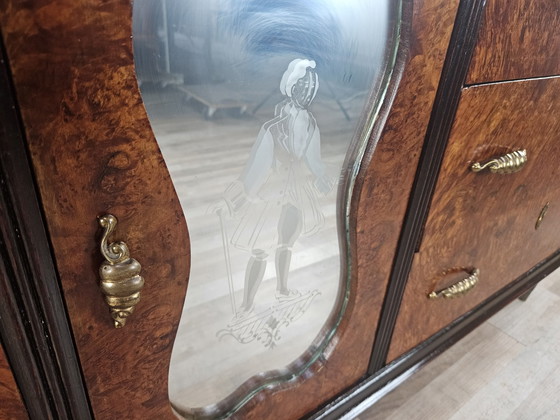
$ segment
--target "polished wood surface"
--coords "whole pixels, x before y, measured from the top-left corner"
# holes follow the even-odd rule
[[[424,367],[396,389],[360,415],[355,420],[426,420],[463,420],[496,418],[505,419],[560,419],[560,406],[557,396],[560,392],[560,282],[560,272],[558,270],[541,282],[525,302],[518,300],[513,302],[466,337]]]
[[[138,91],[134,74],[130,33],[130,1],[89,1],[1,2],[0,22],[50,234],[78,352],[95,418],[173,418],[167,396],[167,379],[170,355],[186,289],[189,263],[187,230],[178,201],[153,135]],[[97,271],[102,260],[98,247],[100,232],[95,217],[109,212],[117,216],[119,224],[113,239],[126,240],[133,257],[141,262],[146,283],[141,301],[125,328],[115,330],[107,307],[99,290]]]
[[[556,75],[560,75],[560,3],[556,0],[520,0],[516,1],[504,0],[488,0],[484,20],[479,35],[478,43],[474,53],[467,81],[468,84]]]
[[[389,362],[429,337],[547,257],[560,247],[560,238],[554,228],[560,220],[560,192],[558,158],[560,151],[558,113],[560,109],[560,77],[520,82],[504,83],[468,88],[464,90],[450,138],[420,250],[416,255],[394,333],[388,360]],[[480,269],[480,283],[468,295],[452,300],[430,300],[426,297],[432,290],[446,287],[460,278],[458,273],[443,275],[445,271],[459,267]],[[470,172],[471,163],[486,160],[518,149],[527,149],[528,163],[520,172],[507,175]],[[543,207],[549,202],[550,207],[539,229],[534,228]]]
[[[8,363],[2,347],[0,345],[0,418],[7,420],[19,420],[28,418],[26,409],[25,409],[11,370]]]
[[[130,43],[130,2],[113,0],[101,4],[95,1],[24,3],[3,1],[2,28],[8,50],[31,150],[79,352],[95,415],[99,418],[172,416],[166,394],[168,359],[186,283],[188,245],[183,218],[147,122],[134,81]],[[425,131],[438,82],[458,2],[439,0],[405,1],[406,23],[412,19],[412,28],[405,27],[399,63],[406,64],[399,90],[394,82],[388,98],[396,97],[392,109],[388,100],[373,131],[372,141],[357,182],[352,204],[352,286],[344,317],[324,356],[307,373],[280,388],[264,389],[238,412],[239,418],[298,418],[309,412],[358,380],[365,374],[378,318]],[[96,285],[96,270],[101,260],[97,251],[95,216],[108,211],[119,217],[118,238],[127,241],[133,256],[142,263],[147,284],[137,311],[123,330],[112,329],[109,317]]]

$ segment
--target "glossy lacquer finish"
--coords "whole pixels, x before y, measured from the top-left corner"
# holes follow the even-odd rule
[[[356,1],[349,5],[327,0],[279,3],[264,0],[235,3],[222,3],[170,0],[155,7],[153,2],[135,2],[133,23],[136,69],[151,122],[185,212],[190,232],[192,264],[186,302],[174,349],[170,373],[170,400],[177,411],[187,416],[231,412],[260,387],[300,375],[326,348],[342,316],[349,287],[347,255],[348,206],[351,190],[368,138],[367,134],[383,100],[393,73],[400,30],[400,3]]]
[[[1,21],[31,153],[79,355],[94,414],[98,418],[173,418],[167,388],[171,345],[177,328],[188,275],[188,238],[182,212],[148,122],[136,84],[131,41],[131,4],[125,0],[103,2],[85,1],[65,1],[30,3],[2,1]],[[366,373],[376,325],[415,170],[458,2],[428,0],[403,2],[403,29],[399,44],[397,65],[376,121],[370,121],[371,137],[355,181],[348,228],[351,275],[344,316],[327,347],[305,373],[283,384],[262,389],[235,413],[236,418],[300,418],[357,382]],[[124,240],[142,266],[146,285],[134,316],[124,328],[115,331],[97,286],[97,270],[102,259],[97,249],[99,234],[95,217],[109,212],[119,218],[119,229],[113,240]],[[257,135],[251,130],[251,143]]]

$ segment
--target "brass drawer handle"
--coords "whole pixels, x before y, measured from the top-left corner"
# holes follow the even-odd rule
[[[447,299],[460,297],[466,294],[476,286],[479,281],[479,269],[474,269],[467,278],[464,279],[451,286],[439,291],[432,291],[428,296],[430,299],[445,298]]]
[[[108,237],[114,230],[117,224],[117,220],[115,216],[109,214],[99,218],[99,224],[104,229],[100,247],[101,252],[106,261],[101,264],[99,272],[101,278],[100,283],[100,287],[104,295],[106,303],[109,305],[115,328],[122,328],[126,323],[127,319],[133,312],[135,307],[140,300],[140,292],[144,285],[144,279],[140,276],[141,266],[135,259],[131,258],[127,245],[123,242],[118,242],[108,243]]]
[[[473,164],[470,169],[474,172],[479,172],[488,168],[492,173],[503,174],[508,174],[517,172],[523,168],[527,162],[527,153],[525,149],[512,152],[505,155],[482,164],[478,162]]]

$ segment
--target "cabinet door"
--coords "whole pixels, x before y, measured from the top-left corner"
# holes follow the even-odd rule
[[[251,7],[223,11],[217,2],[185,2],[186,10],[169,8],[172,2],[147,2],[152,11],[139,17],[149,32],[137,32],[136,58],[155,54],[154,72],[143,73],[151,63],[133,63],[131,4],[127,1],[57,1],[28,4],[2,2],[1,24],[62,286],[93,412],[98,418],[172,418],[173,410],[184,416],[229,416],[256,418],[302,418],[366,375],[376,326],[422,142],[458,3],[436,0],[419,2],[414,9],[411,1],[385,3],[383,25],[368,20],[380,6],[363,1],[365,13],[330,2],[285,2],[274,8],[267,2],[251,2]],[[318,330],[292,341],[311,340],[289,364],[263,368],[242,379],[223,370],[209,376],[233,381],[229,396],[218,395],[210,402],[181,404],[168,391],[171,353],[178,348],[188,352],[193,341],[174,344],[190,274],[192,281],[205,249],[197,244],[195,262],[194,237],[209,229],[221,245],[209,245],[201,285],[216,291],[218,298],[202,315],[185,309],[186,319],[208,338],[229,340],[229,354],[244,352],[228,327],[259,314],[259,293],[281,306],[295,298],[308,297],[303,306],[319,302],[318,287],[293,293],[280,282],[281,273],[272,271],[272,283],[252,276],[254,309],[243,277],[266,270],[257,262],[265,253],[272,267],[287,268],[286,253],[269,252],[250,238],[260,218],[273,218],[274,249],[306,245],[322,216],[339,222],[329,228],[338,253],[314,261],[315,252],[332,245],[323,239],[299,255],[300,270],[306,285],[334,279],[335,289]],[[228,19],[256,28],[268,22],[267,7],[285,17],[286,7],[297,10],[296,31],[283,26],[274,31],[261,30],[261,41],[245,37],[255,53],[267,55],[272,44],[285,54],[289,45],[300,53],[266,69],[273,81],[256,79],[257,58],[237,64],[243,94],[259,89],[262,102],[209,98],[197,90],[206,83],[232,89],[211,56],[227,61],[239,46],[239,32],[227,30]],[[125,241],[132,257],[140,262],[145,283],[139,302],[123,327],[123,315],[117,311],[113,320],[97,284],[97,272],[104,259],[99,250],[102,239],[96,216],[115,214],[119,223],[107,241]],[[204,184],[190,197],[178,197],[181,176],[199,166],[220,166],[212,156],[195,158],[220,140],[221,157],[236,156],[245,146],[247,162],[267,162],[272,152],[274,169],[281,169],[305,156],[307,168],[296,165],[277,181],[290,192],[288,201],[275,205],[284,187],[250,194],[255,172],[227,169],[232,179]],[[164,161],[144,108],[151,110],[154,130],[169,134],[170,144],[189,136],[199,144],[187,154],[169,152]],[[166,126],[153,118],[159,112],[147,98],[159,102],[159,94],[148,95],[152,88],[190,101],[172,111],[176,119]],[[255,325],[281,339],[286,320],[270,312]],[[337,44],[347,55],[316,57],[302,38],[310,35],[314,45]],[[250,249],[243,261],[252,264],[247,271],[232,260],[230,277],[227,252],[243,243]],[[205,323],[214,316],[229,317],[225,337]],[[188,58],[165,55],[174,49],[195,49],[203,58]],[[244,210],[232,225],[220,225],[220,216],[235,212],[237,202]],[[221,365],[223,357],[201,348],[193,354],[210,357],[205,366]],[[281,346],[265,333],[260,344],[267,352],[278,351]],[[372,55],[371,31],[381,31],[377,53]],[[338,198],[324,206],[314,189]],[[173,158],[188,159],[188,166],[176,172]],[[329,30],[340,28],[326,40],[317,37],[317,30]],[[231,120],[254,124],[256,128],[225,125]],[[179,75],[173,71],[182,64],[196,69]],[[365,72],[345,67],[349,62],[365,65]],[[109,261],[118,248],[102,246]],[[187,25],[180,25],[181,12],[191,14]],[[202,383],[190,385],[193,393],[209,387]],[[199,201],[199,207],[191,210],[180,205]],[[227,200],[208,200],[203,194],[214,194]],[[310,169],[298,182],[291,175]],[[352,42],[360,30],[366,31],[360,42]],[[213,127],[222,125],[222,132],[207,135]],[[200,288],[190,287],[187,296],[196,296]],[[376,72],[368,74],[369,64],[376,63]],[[144,90],[144,103],[137,86],[140,81]],[[220,37],[220,42],[210,42],[208,36]],[[298,199],[311,204],[298,208]],[[323,162],[317,162],[319,143]],[[226,272],[215,279],[213,270]],[[242,136],[243,143],[227,141]],[[189,378],[189,370],[176,382]]]
[[[560,78],[545,79],[478,86],[464,89],[450,137],[421,245],[415,257],[396,325],[388,360],[392,360],[428,338],[462,315],[541,262],[560,248],[560,239],[555,231],[560,215],[560,192],[558,160],[560,153],[558,112],[560,107],[558,98]],[[477,162],[484,163],[503,157],[504,163],[509,153],[526,150],[527,162],[519,171],[501,174],[488,171],[474,172],[470,167]],[[429,295],[471,276],[475,270],[479,270],[477,285],[465,294],[458,294],[456,299],[429,299]],[[512,171],[519,162],[516,157],[510,162]]]

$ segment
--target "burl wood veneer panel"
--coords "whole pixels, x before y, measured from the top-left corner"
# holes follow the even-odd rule
[[[167,398],[167,379],[171,350],[186,290],[189,265],[188,235],[182,211],[149,124],[135,79],[131,42],[131,1],[55,0],[49,1],[0,1],[0,22],[33,163],[76,343],[95,417],[101,419],[130,418],[173,418]],[[96,217],[110,212],[120,220],[112,240],[123,240],[128,244],[132,256],[142,264],[142,273],[146,282],[140,303],[124,328],[116,330],[98,286],[98,271],[102,258],[98,249],[100,233]]]
[[[2,0],[1,22],[32,155],[79,354],[96,418],[174,418],[167,400],[168,361],[185,290],[188,267],[187,233],[180,208],[146,118],[135,82],[130,37],[131,4],[128,0],[93,1],[57,0],[24,3]],[[391,108],[387,102],[372,133],[372,142],[357,180],[352,205],[352,282],[345,313],[336,333],[322,357],[304,374],[288,383],[263,390],[242,407],[235,417],[253,418],[300,418],[358,381],[366,373],[375,332],[406,207],[456,13],[458,0],[405,0],[405,21],[399,62],[388,98],[395,97]],[[95,216],[108,211],[120,218],[118,239],[126,240],[133,256],[143,264],[146,287],[137,311],[123,330],[114,330],[97,286],[96,272],[99,262]]]
[[[423,241],[414,261],[395,329],[388,359],[390,361],[417,345],[530,269],[560,248],[560,236],[557,229],[560,222],[560,141],[560,77],[519,82],[502,83],[468,88],[463,91],[427,222]],[[480,269],[480,282],[471,292],[462,297],[450,300],[430,300],[426,297],[432,290],[446,287],[457,280],[456,276],[441,276],[442,272],[455,267],[475,267]],[[521,171],[509,175],[492,174],[488,172],[475,173],[470,171],[471,164],[520,149],[527,149],[528,163]],[[548,203],[549,209],[538,230],[536,223],[543,207]]]
[[[24,406],[17,386],[2,347],[0,345],[0,419],[7,420],[20,420],[28,418],[26,410]]]
[[[560,75],[560,2],[556,0],[488,0],[483,21],[467,78],[467,84],[528,78],[556,75]]]

